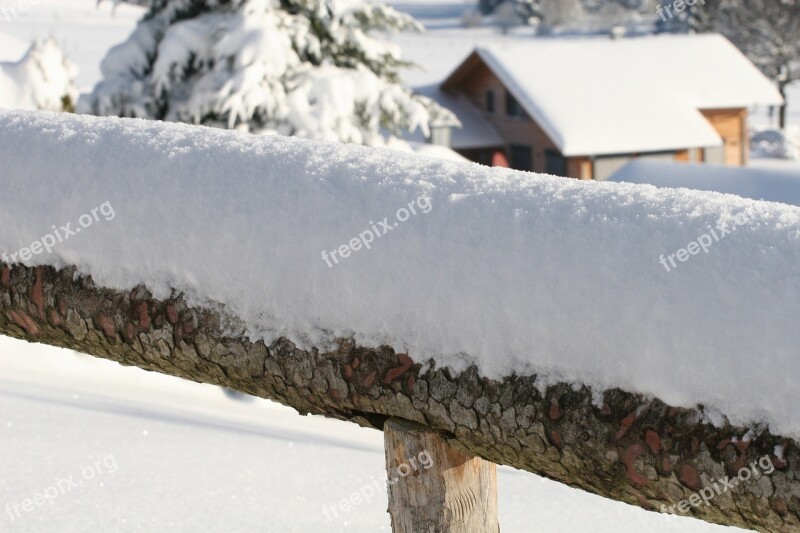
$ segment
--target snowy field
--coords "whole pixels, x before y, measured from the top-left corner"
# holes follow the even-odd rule
[[[54,348],[33,345],[0,336],[0,451],[5,459],[0,462],[0,506],[22,502],[72,476],[75,488],[63,482],[64,492],[18,515],[1,508],[0,531],[11,533],[133,532],[248,533],[257,531],[291,533],[390,531],[385,489],[369,494],[385,481],[382,433],[318,417],[301,417],[292,410],[264,400],[232,401],[217,387],[189,382]],[[661,515],[585,493],[522,471],[499,467],[500,521],[503,533],[616,533],[667,532],[705,533],[741,531],[681,517]],[[331,509],[355,492],[372,499],[334,517]]]
[[[5,458],[0,465],[0,532],[19,533],[106,532],[361,532],[390,531],[384,490],[369,501],[328,521],[323,506],[333,507],[343,498],[383,483],[382,434],[349,424],[297,415],[294,411],[263,400],[233,401],[215,387],[191,383],[52,348],[30,345],[0,336],[0,452]],[[660,515],[584,493],[533,475],[501,467],[499,477],[500,521],[503,532],[699,532],[739,531],[684,518]],[[79,69],[78,88],[87,92],[99,78],[99,64],[109,47],[126,39],[143,10],[121,5],[113,14],[110,1],[96,6],[92,0],[43,0],[17,19],[9,21],[0,16],[0,61],[17,59],[32,38],[54,35]],[[423,36],[397,36],[408,58],[429,65],[404,76],[409,85],[424,85],[440,80],[480,41],[502,38],[486,27],[463,31],[459,25],[465,3],[398,0],[393,5],[418,17],[430,30]],[[18,514],[7,509],[55,486],[59,480],[71,477],[77,484],[50,500]],[[789,123],[800,124],[800,86],[790,90]],[[750,122],[755,126],[769,126],[766,110],[759,111]]]

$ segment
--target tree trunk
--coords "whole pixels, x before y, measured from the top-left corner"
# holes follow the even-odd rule
[[[656,399],[617,390],[596,394],[588,388],[563,383],[543,387],[534,375],[513,375],[497,381],[481,377],[474,366],[459,373],[435,367],[423,354],[396,353],[390,346],[362,347],[343,337],[334,350],[303,350],[284,338],[267,345],[230,332],[245,331],[244,325],[218,308],[191,308],[179,294],[168,300],[156,300],[144,287],[122,292],[95,286],[91,278],[77,275],[74,268],[29,267],[0,264],[0,334],[68,348],[150,370],[227,387],[284,403],[303,413],[315,413],[381,429],[391,416],[415,422],[437,431],[450,447],[472,456],[535,473],[614,499],[655,511],[667,509],[712,522],[766,531],[787,532],[800,530],[800,453],[794,441],[757,428],[710,425],[701,409],[673,408]],[[734,488],[712,493],[717,480],[738,475],[764,460],[775,469],[748,476]],[[700,502],[700,490],[708,497]]]
[[[783,131],[785,131],[786,125],[786,114],[787,110],[786,91],[786,83],[781,82],[778,86],[781,95],[784,101],[779,108],[779,128]]]
[[[439,533],[499,533],[498,518],[496,464],[452,448],[439,433],[419,425],[399,419],[389,419],[384,426],[387,476],[389,480],[389,510],[394,533],[434,532]]]

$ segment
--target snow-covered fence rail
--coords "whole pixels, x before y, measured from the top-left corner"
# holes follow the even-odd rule
[[[451,446],[497,463],[510,465],[655,511],[667,509],[715,522],[769,531],[796,531],[800,524],[800,418],[796,406],[800,391],[800,272],[800,209],[725,196],[620,184],[587,183],[436,160],[393,152],[283,138],[260,138],[215,130],[150,122],[0,111],[0,252],[19,251],[93,205],[113,204],[115,218],[53,246],[51,252],[0,264],[0,334],[66,347],[128,364],[271,398],[298,409],[382,429],[388,418],[404,419],[438,431]],[[658,259],[744,212],[747,222],[708,251],[667,273]],[[766,456],[773,467],[707,499],[709,483],[734,476]],[[353,236],[372,226],[385,236],[355,254]],[[433,208],[400,223],[399,210],[424,197]],[[343,245],[347,260],[330,269],[319,253]]]

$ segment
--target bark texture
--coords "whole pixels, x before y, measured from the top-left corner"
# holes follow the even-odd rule
[[[771,475],[756,476],[716,495],[707,504],[687,505],[686,515],[717,523],[765,531],[800,532],[800,456],[795,441],[757,429],[744,438],[750,427],[715,427],[703,422],[702,410],[670,407],[657,399],[615,390],[605,392],[601,401],[593,402],[592,390],[559,384],[539,389],[535,376],[510,376],[500,381],[483,379],[473,367],[459,374],[428,365],[422,370],[425,357],[395,352],[391,347],[367,348],[355,345],[350,339],[341,339],[333,351],[303,351],[284,338],[268,346],[229,332],[244,331],[223,309],[190,308],[179,294],[166,301],[155,300],[143,286],[123,293],[94,286],[93,279],[77,275],[73,268],[28,267],[0,264],[0,334],[68,348],[150,370],[223,386],[284,403],[303,413],[315,413],[381,429],[389,416],[413,421],[440,432],[451,446],[473,455],[535,473],[610,498],[657,511],[676,504],[718,480],[734,475],[766,455],[776,467]]]

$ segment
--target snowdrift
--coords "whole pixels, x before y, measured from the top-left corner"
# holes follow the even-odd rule
[[[782,203],[800,207],[800,164],[793,171],[788,168],[771,168],[726,166],[705,164],[669,162],[643,159],[634,159],[608,177],[608,181],[647,184],[658,187],[679,188],[724,193],[757,200]]]
[[[271,340],[283,335],[302,346],[325,346],[337,336],[350,336],[365,347],[387,344],[421,359],[461,369],[473,363],[488,377],[538,373],[543,380],[583,383],[599,391],[613,387],[656,396],[673,405],[705,405],[711,419],[716,409],[735,423],[767,422],[774,431],[800,436],[800,418],[791,400],[800,394],[800,329],[795,325],[800,312],[800,209],[728,195],[618,183],[591,183],[422,157],[393,151],[280,137],[261,137],[183,125],[18,111],[0,111],[0,254],[26,265],[76,266],[99,286],[123,290],[143,283],[162,299],[179,290],[199,305],[222,305],[247,324],[249,338]],[[678,251],[714,232],[712,243],[682,261]],[[39,253],[20,254],[48,234],[62,238]],[[61,228],[69,222],[74,233],[67,238]]]

